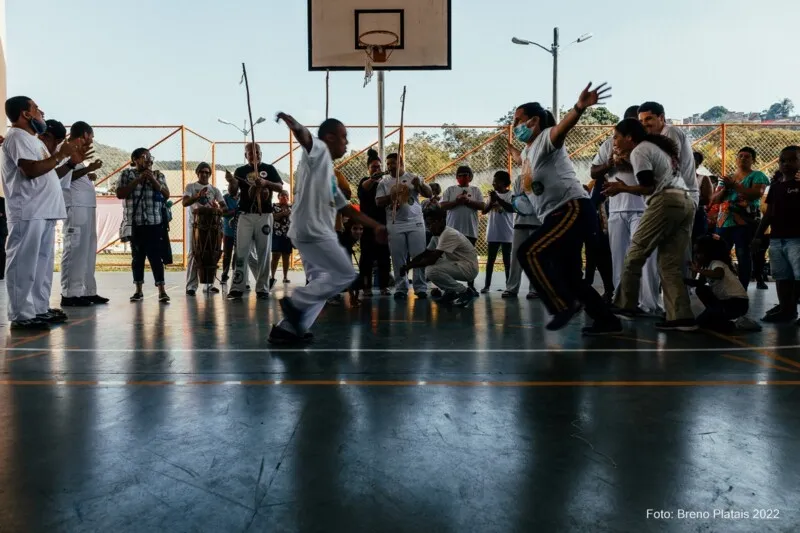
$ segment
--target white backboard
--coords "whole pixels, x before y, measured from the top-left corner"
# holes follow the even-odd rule
[[[366,61],[365,48],[358,43],[359,36],[365,32],[377,30],[391,31],[399,37],[399,47],[393,50],[386,63],[377,63],[372,66],[376,70],[451,70],[451,0],[308,0],[308,26],[309,70],[364,70]]]

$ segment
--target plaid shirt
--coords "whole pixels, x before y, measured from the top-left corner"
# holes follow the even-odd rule
[[[161,194],[154,191],[152,185],[139,183],[133,191],[125,200],[125,220],[132,221],[134,226],[157,225],[162,224],[162,209],[165,205],[166,200]],[[118,182],[118,188],[130,184],[139,174],[135,168],[128,168],[122,172]],[[153,169],[153,173],[160,185],[167,187],[165,176],[159,171]],[[134,206],[137,211],[134,213]]]

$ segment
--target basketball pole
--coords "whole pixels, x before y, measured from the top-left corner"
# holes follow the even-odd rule
[[[378,151],[381,162],[385,162],[385,87],[384,70],[378,70],[377,77],[378,105]]]

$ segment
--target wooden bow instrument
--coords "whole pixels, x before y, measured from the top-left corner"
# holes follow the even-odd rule
[[[404,164],[404,114],[406,98],[406,86],[404,86],[401,98],[401,114],[399,134],[398,163],[398,167],[395,185],[392,190],[395,197],[393,204],[392,215],[392,222],[395,223],[397,210],[401,202],[407,204],[409,196],[409,191],[408,187],[401,185],[400,180],[401,169]]]
[[[252,175],[253,181],[248,180],[249,187],[248,191],[251,198],[255,198],[258,211],[259,214],[263,214],[262,203],[262,188],[257,184],[260,177],[258,167],[255,163]],[[251,138],[251,147],[254,156],[256,148],[253,117],[252,112],[249,84],[245,63],[242,63],[243,73],[241,83],[245,83],[248,114],[249,118]]]

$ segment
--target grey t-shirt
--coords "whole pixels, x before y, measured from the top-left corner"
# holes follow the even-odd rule
[[[474,238],[478,239],[478,212],[470,207],[465,205],[459,205],[447,211],[447,226],[455,229],[466,237]],[[475,186],[462,187],[457,185],[454,185],[447,188],[443,195],[442,202],[455,202],[457,198],[466,192],[470,201],[483,202],[483,196],[481,190]]]
[[[419,192],[412,184],[413,178],[418,177],[407,172],[399,178],[400,186],[404,186],[409,189],[409,198],[407,203],[398,206],[393,223],[392,218],[393,205],[389,203],[386,208],[387,218],[387,224],[392,225],[396,227],[409,225],[414,226],[423,224],[423,218],[422,207],[419,201]],[[393,187],[398,181],[396,177],[388,176],[382,179],[378,185],[376,196],[378,198],[390,195]]]

